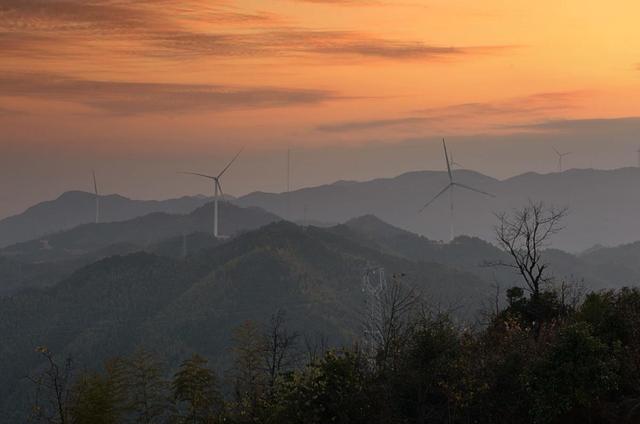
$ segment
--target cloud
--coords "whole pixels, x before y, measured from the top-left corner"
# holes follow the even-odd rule
[[[0,106],[0,118],[5,117],[12,117],[18,115],[23,115],[24,113],[20,111],[15,110],[6,108]]]
[[[482,116],[501,116],[528,115],[540,113],[547,113],[551,112],[555,113],[573,108],[578,100],[589,94],[583,91],[568,91],[566,92],[552,92],[536,93],[531,95],[516,97],[498,101],[457,104],[438,108],[421,109],[415,112],[434,117],[462,118]]]
[[[510,125],[508,128],[531,130],[547,130],[575,132],[582,131],[603,131],[607,132],[615,129],[623,131],[638,131],[640,128],[640,117],[634,116],[629,117],[609,118],[575,119],[561,119],[549,120],[542,122],[531,123],[518,125]]]
[[[302,104],[313,104],[337,98],[335,94],[327,91],[272,87],[239,87],[199,84],[151,83],[85,80],[50,74],[9,74],[0,74],[0,92],[6,96],[26,97],[75,103],[93,108],[110,114],[127,115],[158,113],[179,113],[191,111],[211,111],[233,109],[271,108]]]
[[[213,23],[253,23],[270,21],[274,16],[264,13],[249,13],[239,12],[222,1],[190,0],[27,0],[3,0],[0,4],[0,26],[6,29],[41,31],[72,31],[81,32],[102,31],[145,32],[151,29],[176,29],[180,27],[180,21],[198,20]]]
[[[322,30],[280,26],[284,21],[279,15],[263,12],[242,12],[222,1],[188,0],[10,0],[0,2],[0,34],[5,34],[0,43],[5,47],[0,54],[6,56],[20,52],[23,57],[31,53],[36,57],[46,54],[68,55],[78,51],[74,46],[96,49],[99,43],[103,48],[112,41],[110,48],[136,55],[182,59],[186,56],[199,57],[253,56],[329,56],[395,60],[434,60],[450,57],[497,53],[513,47],[509,46],[440,46],[427,44],[418,40],[394,40],[354,31]]]
[[[442,107],[416,110],[410,116],[394,118],[386,118],[325,124],[318,126],[316,130],[327,132],[348,132],[393,127],[433,127],[444,128],[448,126],[452,129],[463,126],[472,121],[482,120],[489,125],[494,125],[505,119],[525,119],[530,120],[551,114],[555,115],[574,108],[577,100],[585,96],[586,92],[571,91],[569,92],[560,92],[540,93],[498,101],[456,104]],[[501,125],[502,129],[507,128]]]
[[[333,124],[319,125],[316,129],[320,131],[331,132],[340,132],[375,129],[387,127],[402,126],[409,126],[419,124],[423,124],[432,122],[432,118],[416,117],[406,117],[404,118],[371,120],[359,121],[355,121]]]
[[[336,5],[362,6],[377,5],[383,4],[381,2],[374,0],[297,0],[298,2],[319,4]]]
[[[148,41],[153,46],[146,54],[174,57],[180,57],[184,55],[211,56],[267,56],[271,57],[294,56],[353,57],[392,60],[435,60],[447,57],[490,54],[514,48],[510,46],[446,47],[430,45],[416,41],[406,41],[382,39],[363,33],[351,31],[316,30],[293,28],[278,28],[249,33],[197,33],[185,31],[169,32],[165,31],[148,35]]]

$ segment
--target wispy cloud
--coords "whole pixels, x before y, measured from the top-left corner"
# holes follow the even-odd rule
[[[0,118],[3,117],[10,117],[25,114],[21,111],[19,111],[2,107],[0,107]]]
[[[345,122],[332,124],[321,125],[317,127],[318,130],[328,132],[341,132],[363,130],[375,129],[398,126],[411,126],[433,122],[432,118],[418,117],[404,117],[406,118],[388,119],[383,119]]]
[[[440,128],[448,126],[454,128],[465,125],[465,123],[482,119],[488,126],[492,126],[501,120],[525,119],[529,122],[544,116],[555,115],[574,108],[577,100],[585,96],[585,92],[572,91],[566,92],[536,93],[532,95],[507,99],[500,101],[457,104],[441,107],[416,110],[409,116],[393,118],[385,118],[324,124],[315,128],[320,131],[333,132],[343,132],[360,131],[390,127],[436,127]]]
[[[382,2],[374,0],[295,0],[302,3],[312,3],[319,4],[336,5],[360,6],[379,5],[383,4]]]
[[[301,104],[312,104],[336,98],[335,94],[327,91],[272,87],[236,87],[216,85],[160,83],[85,80],[50,74],[0,74],[0,92],[6,96],[18,96],[75,103],[93,108],[110,114],[125,115],[156,113],[178,113],[194,111],[211,111],[231,109],[269,108]]]
[[[640,117],[634,116],[629,117],[609,118],[577,119],[557,119],[540,122],[531,123],[516,125],[509,125],[508,128],[531,130],[543,130],[566,131],[572,132],[581,131],[595,131],[600,130],[609,132],[614,129],[623,130],[627,129],[637,131],[640,127]]]
[[[444,47],[431,45],[416,41],[389,40],[358,32],[350,31],[315,30],[296,28],[279,28],[250,33],[198,33],[182,31],[148,34],[148,40],[152,47],[147,54],[174,56],[179,57],[186,54],[202,56],[269,56],[273,57],[294,56],[308,56],[369,58],[388,60],[436,60],[449,57],[460,57],[474,55],[483,55],[502,52],[513,46]]]
[[[139,0],[4,0],[0,5],[0,34],[4,34],[0,44],[5,47],[0,55],[20,51],[23,56],[30,52],[40,56],[44,52],[71,53],[69,46],[90,44],[94,50],[97,42],[104,44],[110,40],[125,43],[129,54],[160,56],[167,58],[234,56],[268,56],[275,57],[301,55],[309,56],[366,58],[384,60],[436,60],[444,58],[497,53],[513,46],[441,46],[428,44],[418,40],[394,40],[354,31],[301,28],[281,25],[286,21],[281,17],[267,12],[246,12],[238,10],[221,1],[187,0]],[[201,25],[190,25],[196,19]],[[345,3],[335,0],[331,3]],[[351,3],[362,3],[356,0]]]

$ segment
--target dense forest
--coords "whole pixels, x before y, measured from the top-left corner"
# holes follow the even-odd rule
[[[481,325],[470,325],[456,317],[454,311],[433,307],[416,284],[402,271],[378,280],[380,270],[372,270],[371,289],[360,317],[359,335],[341,344],[330,343],[323,333],[298,331],[286,309],[275,309],[267,321],[245,320],[233,329],[228,366],[213,365],[205,352],[184,351],[181,360],[170,359],[164,352],[138,348],[126,355],[114,355],[96,367],[42,345],[36,349],[41,366],[29,375],[29,415],[31,422],[58,423],[485,423],[633,423],[640,421],[640,289],[624,288],[585,292],[581,285],[553,278],[544,256],[552,236],[559,231],[566,211],[531,203],[523,209],[499,216],[495,232],[503,255],[485,266],[511,269],[520,276],[520,284],[503,291],[496,287],[494,303],[485,307]]]
[[[398,279],[393,281],[384,296],[384,312],[372,344],[365,342],[328,350],[322,339],[306,337],[288,330],[284,313],[278,312],[264,325],[248,321],[236,329],[232,348],[233,364],[225,374],[218,376],[198,354],[185,358],[177,369],[168,369],[161,358],[142,349],[129,356],[109,359],[99,371],[85,371],[71,358],[59,362],[44,346],[38,350],[49,363],[43,372],[31,378],[34,386],[32,417],[36,422],[75,423],[424,423],[631,423],[640,421],[640,291],[634,288],[588,294],[580,304],[567,303],[561,292],[546,290],[535,296],[515,287],[507,292],[509,306],[493,315],[487,327],[479,332],[457,325],[445,314],[428,313]]]

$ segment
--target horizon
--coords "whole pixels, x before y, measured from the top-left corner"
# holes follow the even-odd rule
[[[471,172],[491,178],[501,182],[524,175],[530,174],[543,175],[562,174],[574,171],[587,171],[610,172],[627,169],[638,169],[637,165],[615,168],[572,168],[566,169],[561,172],[555,171],[543,172],[527,171],[500,178],[495,177],[473,169],[459,168],[461,169],[452,169],[452,173],[459,172]],[[289,191],[292,193],[299,191],[313,189],[325,186],[331,186],[342,182],[351,183],[364,183],[379,180],[389,180],[397,178],[407,174],[429,172],[446,174],[446,170],[430,169],[423,169],[421,170],[411,170],[388,176],[380,176],[367,179],[351,180],[346,180],[342,179],[308,186],[293,188]],[[143,201],[164,201],[183,198],[196,197],[201,197],[209,199],[213,199],[212,193],[198,193],[180,194],[170,197],[131,197],[119,192],[100,192],[98,197],[119,196],[130,200]],[[14,213],[4,215],[0,212],[0,220],[23,214],[28,209],[41,203],[54,201],[68,193],[78,192],[94,196],[93,192],[89,190],[77,189],[69,189],[53,195],[52,197],[38,200],[22,209]],[[235,199],[241,198],[255,193],[274,194],[278,195],[287,193],[287,191],[272,191],[254,190],[239,194],[225,192],[225,196],[230,196]]]

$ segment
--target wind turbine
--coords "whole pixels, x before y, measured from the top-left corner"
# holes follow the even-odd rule
[[[640,149],[639,147],[637,151],[638,157],[638,166],[640,169]]]
[[[443,146],[449,181],[449,184],[445,187],[419,210],[420,213],[433,203],[437,199],[442,195],[447,192],[449,193],[450,211],[450,240],[453,241],[454,237],[454,211],[453,192],[455,187],[457,187],[472,191],[492,197],[495,197],[495,195],[472,187],[461,183],[455,182],[452,175],[451,166],[445,140],[443,139]]]
[[[95,171],[92,171],[94,188],[95,198],[95,224],[99,223],[99,195],[97,183],[96,178]]]
[[[570,152],[561,153],[554,147],[553,149],[556,154],[558,157],[558,172],[562,172],[563,170],[562,162],[563,158],[564,157],[572,153]]]
[[[215,176],[198,173],[190,172],[179,172],[183,174],[193,175],[209,179],[214,182],[214,237],[219,239],[218,226],[218,205],[219,197],[224,194],[221,186],[220,179],[223,175],[235,161],[242,152],[244,148],[241,148],[235,156],[231,160],[222,170],[220,173]]]

